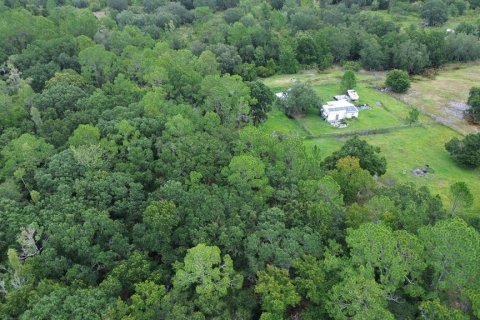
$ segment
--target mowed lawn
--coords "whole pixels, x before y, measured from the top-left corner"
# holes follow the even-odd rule
[[[422,127],[394,128],[405,124],[405,119],[411,107],[395,98],[370,87],[368,81],[359,81],[357,88],[362,103],[366,103],[373,106],[372,110],[360,111],[359,119],[354,121],[346,128],[341,129],[332,127],[321,118],[316,110],[311,110],[306,116],[296,119],[287,118],[281,110],[273,110],[263,128],[270,132],[276,131],[286,133],[291,132],[305,137],[304,143],[307,148],[317,147],[322,157],[324,157],[339,149],[349,137],[342,137],[341,134],[364,130],[391,127],[395,127],[386,133],[365,135],[361,137],[373,145],[379,146],[387,160],[387,172],[385,176],[381,177],[381,181],[391,183],[406,183],[411,182],[419,186],[425,185],[434,193],[440,195],[446,207],[450,207],[450,200],[449,189],[450,185],[458,181],[465,181],[476,196],[474,206],[467,211],[472,214],[480,210],[480,170],[470,170],[459,167],[450,157],[443,145],[453,137],[460,137],[461,135],[448,127],[432,122],[431,118],[424,115],[420,117]],[[329,76],[330,83],[321,81],[312,83],[314,89],[324,101],[331,99],[333,95],[341,93],[338,77]],[[411,169],[428,165],[435,171],[422,177],[413,176]],[[281,76],[276,76],[276,84],[281,82]]]

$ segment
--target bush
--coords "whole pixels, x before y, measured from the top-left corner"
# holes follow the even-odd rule
[[[480,122],[480,87],[472,87],[470,90],[468,102],[467,102],[470,107],[466,112],[466,114],[471,122],[477,123]]]
[[[445,146],[446,149],[450,154],[455,161],[464,166],[474,168],[480,166],[480,134],[469,134],[462,140],[455,138],[451,139]]]
[[[421,16],[428,22],[430,26],[440,25],[446,22],[448,18],[448,9],[446,3],[441,0],[429,0],[423,3],[421,12]]]
[[[298,82],[296,82],[286,93],[286,98],[280,101],[284,108],[285,114],[290,117],[294,117],[299,115],[304,114],[310,109],[319,109],[321,105],[320,99],[310,85]]]
[[[342,66],[345,71],[349,70],[351,71],[358,72],[361,68],[361,66],[359,62],[355,61],[345,61]]]
[[[407,91],[410,87],[410,81],[408,73],[406,71],[394,69],[394,70],[389,71],[387,74],[387,78],[385,84],[389,87],[395,92],[399,93],[403,93]]]
[[[347,90],[354,89],[356,86],[356,77],[353,71],[349,70],[347,70],[344,74],[342,78],[341,83],[342,88],[345,92]]]

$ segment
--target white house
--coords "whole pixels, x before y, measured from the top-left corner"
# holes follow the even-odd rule
[[[357,118],[359,112],[357,108],[353,104],[349,102],[344,100],[338,101],[331,101],[327,102],[327,104],[322,106],[321,110],[321,114],[324,119],[329,122],[335,122],[347,118],[353,118],[353,117]]]

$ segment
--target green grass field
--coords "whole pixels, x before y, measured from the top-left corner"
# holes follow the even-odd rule
[[[458,181],[465,181],[476,195],[480,189],[480,171],[467,170],[456,165],[444,148],[444,144],[452,138],[462,136],[448,127],[435,122],[429,117],[422,115],[420,119],[421,126],[405,128],[405,119],[411,107],[394,97],[379,91],[371,87],[372,81],[377,81],[378,76],[360,75],[356,90],[360,96],[360,102],[374,106],[372,110],[360,111],[359,119],[353,120],[347,128],[340,129],[332,127],[321,118],[317,110],[312,110],[304,117],[293,119],[286,117],[281,110],[273,110],[263,128],[268,131],[291,132],[305,137],[304,143],[307,148],[318,147],[322,158],[339,149],[346,139],[345,133],[354,134],[368,129],[391,128],[385,133],[361,135],[366,140],[373,145],[379,146],[387,160],[387,173],[379,180],[385,182],[405,183],[411,182],[419,186],[426,185],[434,193],[438,193],[447,207],[450,205],[449,186]],[[308,81],[323,100],[331,100],[332,96],[341,93],[339,86],[341,71],[334,69],[332,73],[314,74],[313,72],[292,76],[276,76],[268,79],[264,82],[275,90],[280,90],[289,86],[293,77],[301,81]],[[415,176],[411,173],[412,169],[428,165],[435,171],[422,177]],[[467,211],[472,214],[480,209],[480,195],[475,200],[474,206]]]

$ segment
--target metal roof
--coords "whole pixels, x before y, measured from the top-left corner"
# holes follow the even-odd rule
[[[339,101],[328,101],[327,104],[322,106],[323,109],[328,112],[333,111],[341,111],[354,112],[358,112],[358,110],[354,105],[347,101],[343,100]]]

